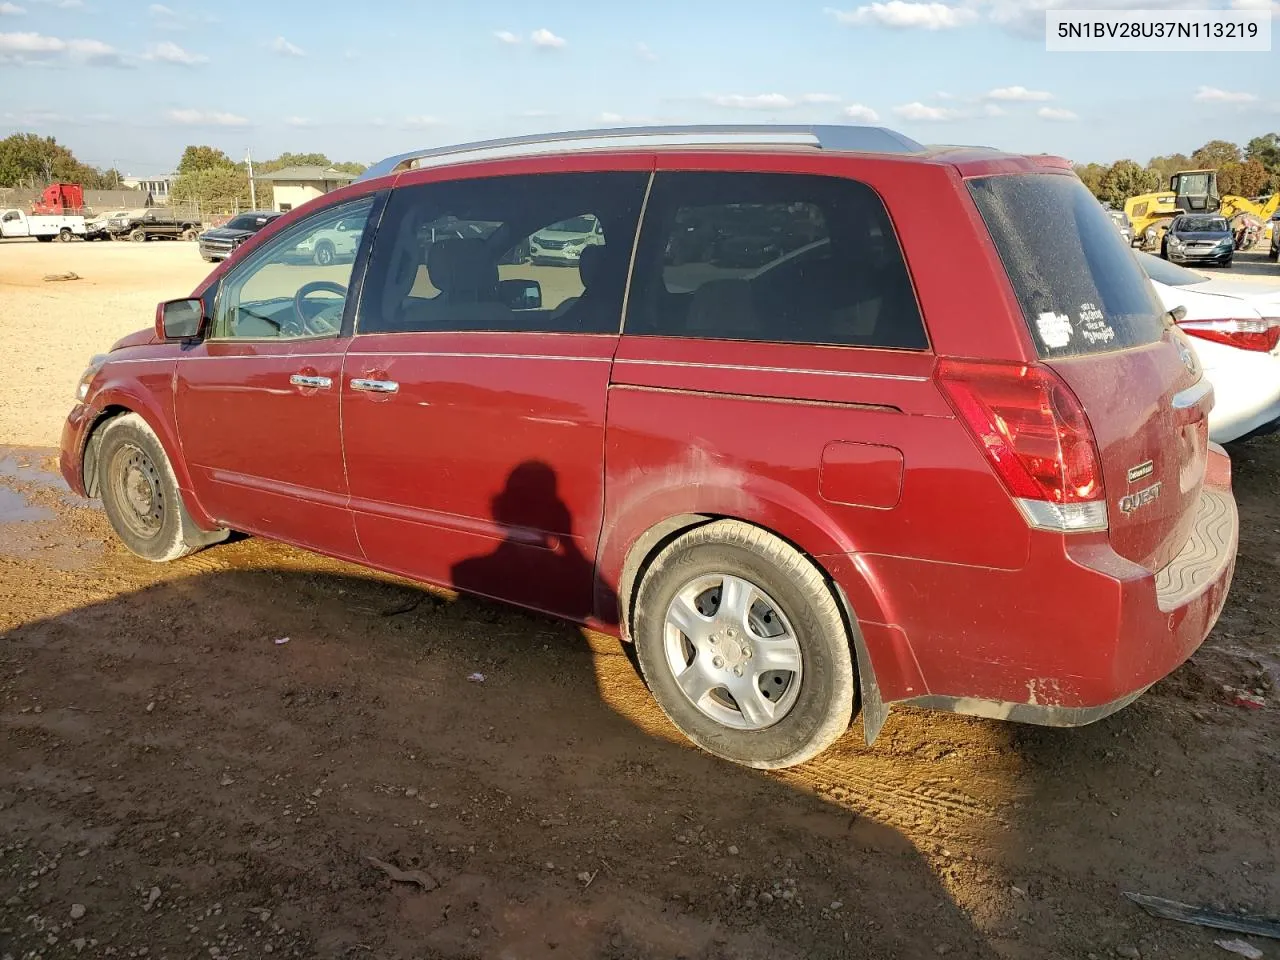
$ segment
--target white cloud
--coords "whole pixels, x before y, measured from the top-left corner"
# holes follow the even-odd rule
[[[271,44],[271,49],[275,52],[282,55],[294,57],[301,57],[305,56],[305,52],[300,48],[282,36],[278,36]]]
[[[148,11],[152,16],[161,17],[176,17],[175,11],[163,4],[155,3],[148,6]]]
[[[643,60],[649,62],[655,62],[659,59],[658,56],[646,43],[641,42],[636,44],[636,52],[638,57]]]
[[[71,39],[67,45],[69,56],[75,61],[95,66],[123,67],[128,65],[123,57],[115,48],[104,42],[94,39]]]
[[[797,101],[778,93],[768,93],[755,95],[730,94],[724,95],[709,95],[706,99],[715,106],[732,109],[759,110],[766,110],[789,109],[796,106]]]
[[[422,129],[439,126],[441,122],[438,118],[426,115],[412,115],[404,118],[401,125],[410,129]]]
[[[598,116],[598,122],[609,125],[622,126],[650,125],[658,122],[655,118],[646,116],[631,116],[609,111],[605,111]]]
[[[306,118],[298,116],[289,116],[284,119],[284,124],[288,126],[298,128],[312,126],[312,121]]]
[[[1020,85],[1005,87],[993,89],[986,94],[986,99],[993,100],[1015,102],[1042,102],[1052,100],[1053,96],[1050,92],[1029,89]]]
[[[834,17],[841,23],[854,26],[874,25],[900,29],[922,29],[932,31],[959,28],[978,19],[978,13],[968,6],[953,6],[938,2],[911,2],[907,0],[887,0],[887,2],[875,2],[846,11],[827,8],[826,12]]]
[[[555,34],[545,28],[539,28],[530,35],[531,42],[537,47],[549,49],[557,49],[565,47],[568,44],[566,39]]]
[[[988,117],[1000,117],[1005,116],[1009,113],[1006,109],[994,103],[988,103],[984,105],[983,112]]]
[[[7,2],[0,2],[0,16],[7,15],[11,16],[22,15],[26,13],[26,9],[20,6],[14,4],[6,1]]]
[[[932,106],[917,101],[911,103],[895,106],[893,112],[904,119],[913,121],[932,122],[942,122],[960,119],[964,114],[960,111],[951,108]]]
[[[799,102],[805,104],[828,104],[839,103],[842,98],[838,95],[826,93],[808,93],[800,95]]]
[[[1042,107],[1037,110],[1037,116],[1046,120],[1062,122],[1069,122],[1079,120],[1078,115],[1071,110],[1046,106]]]
[[[843,109],[843,115],[848,119],[866,123],[877,123],[880,119],[879,114],[873,109],[864,105],[855,103],[847,106]]]
[[[166,117],[171,121],[179,124],[191,126],[217,126],[238,127],[248,125],[249,121],[244,117],[227,112],[219,111],[205,111],[194,109],[174,109],[167,112]]]
[[[1253,103],[1259,99],[1257,95],[1246,92],[1229,91],[1217,88],[1205,86],[1200,86],[1197,92],[1192,99],[1196,102],[1221,103]]]
[[[176,43],[166,41],[150,46],[143,59],[179,65],[191,66],[208,62],[209,58],[205,55],[193,53],[185,50]]]
[[[59,38],[31,32],[17,32],[15,33],[0,33],[0,63],[7,62],[20,63],[44,59],[64,53],[67,48],[67,43]]]
[[[513,45],[517,45],[522,42],[520,37],[511,31],[503,30],[499,30],[494,33],[495,38],[504,44]]]

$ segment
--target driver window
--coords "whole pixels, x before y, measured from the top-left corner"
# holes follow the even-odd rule
[[[374,198],[366,197],[328,209],[299,223],[271,241],[227,275],[222,284],[216,304],[211,339],[294,339],[306,337],[330,337],[339,334],[351,274]]]

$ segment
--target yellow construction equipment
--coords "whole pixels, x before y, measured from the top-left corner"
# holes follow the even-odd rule
[[[1160,248],[1169,224],[1175,216],[1184,213],[1219,213],[1230,221],[1239,246],[1251,236],[1261,236],[1261,228],[1280,205],[1280,193],[1257,201],[1235,195],[1219,195],[1216,170],[1201,169],[1176,172],[1172,175],[1168,190],[1131,197],[1125,201],[1124,209],[1132,224],[1135,245],[1148,249]]]

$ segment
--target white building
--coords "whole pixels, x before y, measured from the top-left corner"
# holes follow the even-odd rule
[[[267,173],[255,174],[255,179],[272,183],[275,210],[286,212],[315,198],[344,186],[355,180],[356,175],[318,166],[293,166]]]
[[[156,203],[168,203],[172,181],[176,178],[177,174],[169,174],[160,176],[144,177],[125,176],[121,178],[121,186],[130,189],[136,189],[145,194],[149,193]]]

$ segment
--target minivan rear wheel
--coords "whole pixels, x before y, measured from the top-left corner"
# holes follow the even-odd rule
[[[711,753],[750,767],[772,769],[796,765],[820,753],[846,731],[853,713],[856,685],[848,635],[837,604],[819,569],[777,536],[740,521],[724,520],[703,525],[678,537],[653,560],[641,583],[635,607],[633,635],[641,671],[663,712],[691,741]]]
[[[172,467],[157,436],[141,416],[130,413],[115,418],[102,427],[103,435],[97,458],[98,484],[107,517],[118,537],[131,552],[148,561],[163,562],[175,560],[203,547],[224,540],[230,534],[228,530],[203,531],[197,526],[184,505]]]

